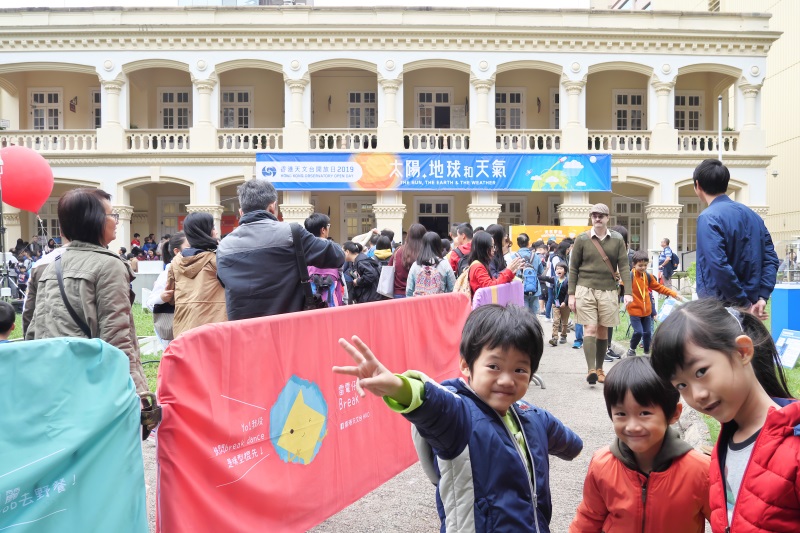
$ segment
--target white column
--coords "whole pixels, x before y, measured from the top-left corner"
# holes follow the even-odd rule
[[[214,220],[214,227],[217,231],[218,237],[221,237],[221,218],[224,211],[224,207],[220,205],[206,205],[190,204],[186,206],[187,214],[196,213],[206,213],[211,214]]]
[[[109,250],[116,253],[120,247],[125,247],[130,253],[131,229],[131,221],[134,210],[133,206],[127,205],[112,205],[112,212],[119,215],[116,231],[116,239],[109,244]]]
[[[562,112],[562,150],[566,152],[575,152],[580,153],[585,152],[587,148],[588,130],[585,124],[585,114],[583,110],[585,106],[585,93],[584,89],[586,82],[582,80],[575,81],[571,80],[564,80],[562,84],[567,95],[566,108],[566,113],[563,113],[564,105],[561,106]]]
[[[739,89],[744,100],[743,104],[744,110],[737,152],[756,154],[763,154],[766,150],[766,141],[765,132],[761,126],[760,122],[761,84],[740,84]],[[737,115],[737,122],[740,120]]]
[[[305,122],[306,112],[304,105],[306,98],[306,93],[310,94],[308,87],[310,80],[307,78],[299,79],[284,79],[290,94],[290,106],[286,106],[289,111],[288,121],[284,130],[284,149],[290,151],[307,151],[309,148],[309,123]]]
[[[665,238],[669,238],[671,248],[676,249],[678,241],[678,223],[683,206],[679,204],[651,204],[646,206],[645,211],[647,220],[648,240],[650,247],[649,252],[651,256],[657,255],[661,252],[660,243]]]
[[[402,120],[398,120],[397,104],[398,98],[398,93],[402,85],[402,79],[384,79],[379,77],[378,112],[378,149],[387,152],[397,152],[403,150],[403,137]],[[402,100],[402,93],[399,98]]]
[[[490,119],[489,113],[490,107],[489,96],[494,85],[494,81],[490,79],[483,79],[471,78],[471,84],[474,89],[475,101],[475,115],[474,122],[472,122],[472,113],[470,113],[471,120],[470,143],[470,149],[477,151],[496,151],[496,130],[494,121]]]
[[[97,131],[97,144],[99,152],[122,152],[126,149],[124,125],[120,122],[120,96],[125,82],[118,79],[112,80],[101,80],[101,116],[102,122],[101,127]]]
[[[647,127],[652,130],[651,145],[651,151],[658,153],[672,153],[677,151],[678,132],[674,127],[673,113],[670,112],[671,104],[674,100],[675,81],[663,82],[655,79],[651,82],[649,91],[651,107],[655,112],[651,111]],[[656,101],[653,107],[653,100]]]
[[[4,236],[5,248],[4,252],[16,246],[17,239],[22,238],[22,233],[20,215],[20,209],[4,204],[3,205],[3,225],[6,231]],[[59,235],[51,235],[52,238],[57,238]]]
[[[216,150],[216,129],[211,120],[211,98],[217,83],[215,79],[193,80],[194,90],[194,97],[193,112],[194,118],[192,127],[190,129],[190,145],[192,151],[203,152],[210,152]]]
[[[752,210],[758,214],[762,219],[766,221],[766,218],[769,214],[769,206],[749,206]]]
[[[496,224],[498,220],[501,210],[501,206],[497,200],[497,192],[493,191],[477,191],[471,193],[471,202],[467,207],[467,213],[470,220],[470,224],[474,227],[481,226],[485,228],[492,224]]]
[[[565,226],[584,226],[589,225],[589,216],[592,206],[589,202],[588,193],[562,193],[562,202],[558,207],[558,212],[560,225]]]
[[[379,191],[377,194],[376,202],[373,206],[373,212],[375,216],[376,226],[379,230],[388,229],[392,230],[395,234],[395,241],[400,242],[402,238],[403,224],[404,217],[407,211],[407,207],[403,202],[401,191]]]
[[[302,225],[306,219],[313,213],[313,206],[310,202],[310,192],[302,191],[283,191],[283,202],[278,206],[284,222],[295,222]]]

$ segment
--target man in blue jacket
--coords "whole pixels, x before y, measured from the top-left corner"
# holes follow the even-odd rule
[[[228,321],[301,311],[305,305],[290,224],[277,220],[277,192],[269,181],[261,179],[246,180],[238,189],[241,216],[238,227],[221,241],[217,249],[217,260],[218,278],[225,289]],[[307,266],[325,269],[339,269],[344,262],[344,254],[341,248],[332,241],[318,238],[302,228],[300,242]]]
[[[717,159],[707,159],[696,168],[693,175],[694,186],[697,196],[709,206],[699,215],[697,223],[697,292],[700,297],[712,297],[734,305],[747,308],[756,316],[763,320],[768,318],[764,308],[775,286],[779,260],[774,248],[772,238],[760,216],[744,205],[730,199],[726,194],[730,175],[728,169]]]

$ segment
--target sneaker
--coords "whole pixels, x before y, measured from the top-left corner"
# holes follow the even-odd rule
[[[597,375],[597,381],[602,384],[605,380],[605,375],[603,369],[597,369],[596,373]]]
[[[621,359],[621,355],[618,354],[612,350],[609,350],[606,354],[614,360],[618,360]]]
[[[596,370],[590,370],[588,373],[586,380],[590,385],[594,385],[596,384],[598,380],[598,376]]]
[[[578,349],[582,348],[582,342],[577,340],[573,343],[572,348],[574,349]]]
[[[609,355],[607,353],[604,359],[605,362],[612,362],[615,360]]]
[[[650,356],[650,352],[646,351],[644,352],[644,356]]]
[[[549,344],[554,347],[557,346],[558,342],[555,338],[553,338],[549,340]]]
[[[627,357],[635,357],[636,355],[636,353],[634,349],[628,349],[627,354],[626,352]]]
[[[566,337],[562,337],[559,341],[560,344],[564,344],[568,342],[567,341]]]

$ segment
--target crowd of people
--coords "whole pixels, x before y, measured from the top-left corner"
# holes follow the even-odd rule
[[[211,215],[193,212],[184,221],[183,230],[160,240],[134,234],[131,254],[110,251],[118,219],[104,190],[82,188],[67,192],[57,203],[63,246],[44,252],[30,271],[23,320],[24,339],[63,337],[100,338],[122,350],[128,357],[137,393],[147,392],[131,307],[135,262],[140,255],[158,257],[164,266],[145,305],[152,310],[156,332],[164,346],[179,335],[204,324],[261,317],[310,309],[459,292],[472,296],[480,289],[516,281],[523,285],[524,307],[487,305],[472,311],[462,331],[460,368],[463,378],[437,385],[418,372],[392,373],[358,337],[338,342],[356,363],[332,371],[356,377],[357,390],[383,396],[390,408],[408,418],[431,453],[420,453],[437,485],[437,506],[444,529],[548,532],[551,513],[549,455],[571,461],[584,448],[580,436],[548,412],[522,401],[547,345],[565,344],[571,327],[575,327],[575,348],[583,348],[589,385],[600,383],[616,439],[593,456],[570,532],[647,530],[701,532],[707,519],[715,531],[795,531],[800,520],[800,406],[791,396],[771,337],[762,322],[779,263],[764,223],[750,210],[726,197],[729,172],[720,162],[704,161],[694,173],[695,191],[710,207],[698,218],[697,287],[701,299],[679,307],[654,331],[655,293],[683,300],[670,283],[677,259],[666,237],[652,274],[648,254],[629,248],[625,227],[607,227],[611,213],[605,203],[592,206],[589,231],[559,241],[532,241],[527,234],[516,235],[516,251],[502,225],[474,228],[468,223],[455,224],[446,238],[413,223],[396,243],[394,231],[375,229],[339,245],[330,238],[331,220],[322,213],[313,213],[302,226],[279,221],[276,189],[266,180],[249,180],[239,187],[240,226],[220,241]],[[686,445],[670,427],[681,413],[680,396],[689,405],[723,423],[712,460]],[[622,357],[608,350],[613,328],[619,324],[622,304],[634,331],[626,356],[605,373],[603,364]],[[3,303],[0,314],[0,342],[13,328],[13,308]],[[548,340],[541,325],[552,321]],[[640,341],[644,357],[636,357]]]

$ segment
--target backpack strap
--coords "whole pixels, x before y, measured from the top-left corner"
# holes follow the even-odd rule
[[[612,276],[616,282],[619,282],[620,280],[619,276],[615,270],[612,266],[608,257],[601,245],[599,240],[596,236],[589,235],[590,240],[600,254],[604,262],[608,268]]]
[[[63,279],[63,270],[61,261],[63,254],[60,254],[55,260],[55,266],[59,288],[62,300],[70,316],[87,338],[92,339],[93,337],[89,326],[76,312],[69,302],[65,291]]]

